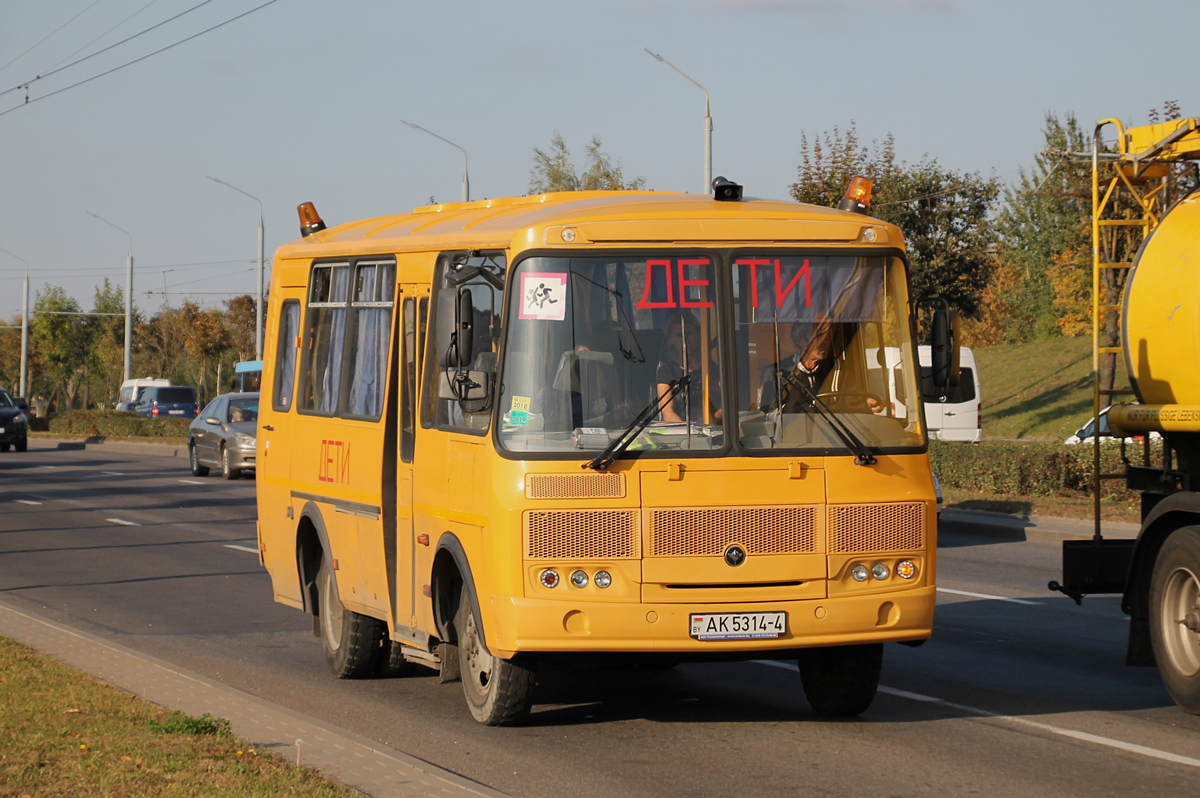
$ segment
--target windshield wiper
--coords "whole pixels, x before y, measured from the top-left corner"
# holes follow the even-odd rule
[[[637,417],[627,426],[619,437],[614,440],[594,458],[581,467],[601,471],[606,470],[633,442],[658,413],[670,404],[678,393],[690,384],[691,375],[684,375],[670,381],[666,390],[639,413]]]
[[[864,466],[873,465],[877,462],[876,458],[833,411],[825,404],[815,392],[791,371],[780,371],[779,374],[788,386],[799,389],[812,403],[811,408],[807,407],[802,408],[807,412],[812,412],[824,420],[840,439],[843,444],[855,457],[855,464]],[[780,412],[782,412],[782,401],[780,401]]]

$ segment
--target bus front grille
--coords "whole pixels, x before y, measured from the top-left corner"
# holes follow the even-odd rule
[[[925,504],[921,502],[849,505],[830,505],[828,509],[830,553],[868,553],[910,551],[924,548]]]
[[[593,473],[589,474],[528,474],[525,483],[525,496],[531,499],[557,499],[624,498],[626,494],[625,485],[625,475],[621,473]]]
[[[721,556],[729,546],[735,543],[744,547],[747,554],[793,554],[819,552],[822,545],[818,508],[811,506],[779,507],[701,508],[649,510],[649,556],[667,557],[678,556]]]
[[[640,524],[637,510],[551,510],[547,511],[527,511],[524,515],[524,531],[527,557],[539,559],[635,559],[640,557]]]

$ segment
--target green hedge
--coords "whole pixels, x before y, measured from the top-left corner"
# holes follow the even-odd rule
[[[51,415],[35,428],[32,424],[31,429],[40,429],[54,434],[117,437],[185,438],[192,418],[143,418],[134,413],[109,410],[83,411],[78,410]]]
[[[943,487],[1003,495],[1038,496],[1090,494],[1093,469],[1093,447],[1089,445],[1068,445],[1052,443],[985,441],[980,444],[930,441],[930,454],[932,467]],[[1101,474],[1125,474],[1119,444],[1106,444],[1101,447]],[[1102,495],[1132,499],[1137,495],[1125,489],[1124,478],[1101,480]],[[1141,464],[1142,446],[1126,446],[1127,456],[1133,464]],[[1161,451],[1158,447],[1151,462],[1160,461]]]

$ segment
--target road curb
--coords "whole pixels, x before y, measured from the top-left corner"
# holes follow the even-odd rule
[[[352,732],[322,723],[315,719],[99,637],[22,611],[0,601],[0,633],[106,682],[169,709],[179,709],[196,717],[207,712],[230,721],[235,733],[259,747],[294,761],[298,748],[300,762],[375,798],[451,798],[458,796],[483,796],[487,798],[504,798],[506,794]]]
[[[947,508],[939,515],[939,526],[948,526],[950,531],[963,532],[1004,539],[1056,544],[1062,541],[1091,538],[1094,533],[1094,521],[1043,516],[1017,516],[984,511]],[[1137,524],[1114,522],[1102,522],[1101,532],[1105,538],[1126,539],[1135,539],[1140,528]]]
[[[29,449],[83,450],[99,448],[107,450],[166,457],[187,457],[187,445],[175,443],[164,443],[120,441],[111,441],[94,436],[88,437],[28,437]]]

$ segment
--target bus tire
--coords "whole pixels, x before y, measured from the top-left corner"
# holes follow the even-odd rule
[[[189,457],[191,473],[193,476],[202,477],[207,476],[209,472],[209,467],[201,465],[199,461],[194,442],[189,444]]]
[[[534,679],[534,671],[514,661],[494,657],[487,649],[477,627],[468,594],[464,588],[461,594],[454,622],[458,643],[462,683],[467,705],[476,721],[488,726],[515,725],[525,721],[529,716]]]
[[[382,653],[382,642],[386,633],[385,625],[382,621],[345,609],[337,593],[336,581],[328,557],[323,557],[318,575],[319,609],[319,625],[326,660],[335,677],[343,679],[352,679],[368,677],[375,674],[377,664]]]
[[[811,707],[818,715],[837,717],[855,716],[865,711],[871,703],[876,693],[881,673],[883,653],[882,643],[812,648],[803,651],[798,659],[799,670],[805,695]]]
[[[1200,527],[1194,526],[1176,530],[1165,541],[1155,561],[1150,584],[1150,617],[1151,641],[1160,676],[1169,694],[1184,710],[1192,714],[1200,714]]]
[[[378,675],[385,678],[402,678],[412,676],[416,671],[417,665],[403,657],[401,643],[384,639],[382,643],[383,650],[378,662]]]

